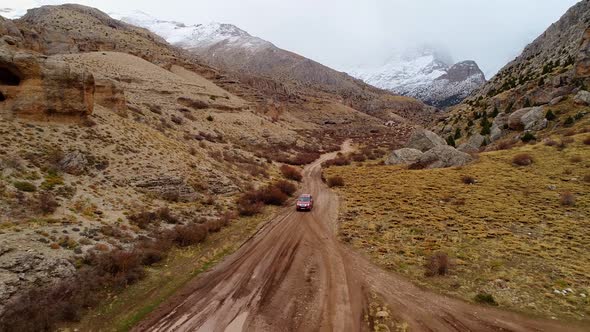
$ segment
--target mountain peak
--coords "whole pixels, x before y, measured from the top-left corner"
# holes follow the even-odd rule
[[[375,68],[361,68],[351,71],[351,75],[356,77],[372,85],[397,93],[417,98],[433,106],[442,107],[450,106],[460,102],[465,98],[475,89],[485,83],[485,76],[478,66],[475,61],[469,60],[453,64],[452,58],[444,49],[427,45],[410,49],[398,55],[393,56],[385,65]]]

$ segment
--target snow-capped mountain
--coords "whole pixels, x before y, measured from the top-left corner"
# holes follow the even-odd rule
[[[205,24],[186,25],[180,22],[159,20],[146,13],[139,11],[135,11],[127,14],[113,13],[108,13],[111,17],[121,20],[127,23],[145,28],[160,36],[170,43],[177,46],[193,51],[197,51],[209,48],[220,43],[227,47],[231,47],[247,49],[257,49],[275,46],[269,42],[253,36],[233,25],[214,22]]]
[[[413,97],[421,100],[428,104],[439,107],[451,106],[460,102],[474,90],[485,83],[485,76],[474,61],[464,61],[453,65],[452,58],[444,53],[431,48],[421,48],[390,58],[384,65],[376,67],[359,67],[349,71],[349,74],[377,87],[396,93]]]

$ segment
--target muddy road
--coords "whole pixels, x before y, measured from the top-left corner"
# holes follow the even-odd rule
[[[420,289],[396,274],[382,270],[338,241],[336,235],[339,200],[321,181],[321,162],[336,156],[332,153],[323,156],[304,170],[303,192],[314,194],[316,205],[312,212],[296,212],[293,204],[286,207],[263,227],[236,252],[214,268],[191,282],[172,298],[162,304],[132,330],[139,331],[370,331],[379,325],[383,330],[434,331],[580,331],[584,329],[552,321],[538,320],[513,313],[467,303]],[[351,149],[349,143],[345,143],[343,150]]]

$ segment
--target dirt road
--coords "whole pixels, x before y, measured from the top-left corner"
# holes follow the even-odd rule
[[[398,275],[381,270],[366,259],[340,243],[335,236],[339,202],[338,197],[321,182],[321,162],[334,157],[334,153],[324,155],[304,170],[303,191],[315,195],[316,205],[312,213],[296,212],[293,205],[286,207],[236,252],[209,272],[197,278],[171,299],[164,303],[133,329],[136,331],[368,331],[378,328],[382,331],[579,331],[583,329],[551,321],[538,320],[484,306],[477,306],[422,290]],[[349,142],[342,149],[350,149]]]

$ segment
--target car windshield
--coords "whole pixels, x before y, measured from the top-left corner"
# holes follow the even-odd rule
[[[305,202],[309,202],[310,201],[310,197],[308,196],[303,196],[299,198],[299,201]]]

